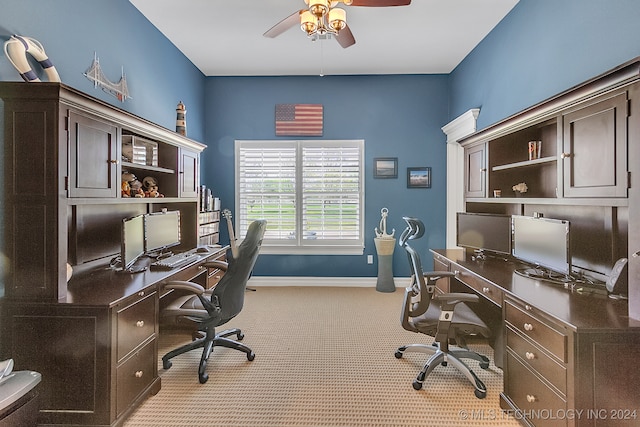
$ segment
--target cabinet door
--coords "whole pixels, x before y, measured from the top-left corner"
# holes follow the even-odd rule
[[[69,122],[69,182],[68,187],[69,197],[116,197],[119,192],[119,179],[117,172],[119,138],[118,129],[115,125],[69,111]]]
[[[465,148],[465,197],[486,197],[486,144],[482,144],[476,146]]]
[[[181,149],[179,156],[179,197],[198,197],[199,175],[199,154],[187,150]]]
[[[626,91],[565,114],[563,120],[563,145],[562,162],[564,185],[564,197],[627,197],[627,121],[628,113]]]
[[[3,355],[14,358],[16,370],[33,370],[42,374],[42,382],[37,386],[40,402],[39,424],[44,425],[111,425],[109,388],[110,376],[110,353],[111,343],[108,312],[106,308],[79,307],[68,304],[35,304],[8,304],[3,317]]]

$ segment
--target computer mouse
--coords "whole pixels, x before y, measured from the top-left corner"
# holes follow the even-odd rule
[[[209,251],[209,249],[205,247],[198,247],[196,250],[197,253],[208,253]]]

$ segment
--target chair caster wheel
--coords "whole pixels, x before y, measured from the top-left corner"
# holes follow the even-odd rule
[[[441,366],[446,367],[448,363],[449,362],[444,361],[442,363],[441,361]]]
[[[172,362],[169,360],[164,360],[164,358],[162,362],[163,364],[163,369],[165,369],[166,370],[171,368],[172,366]]]
[[[243,340],[244,336],[244,334],[240,332],[238,332],[237,335],[237,340],[239,341]]]
[[[475,389],[474,392],[475,396],[479,399],[482,399],[486,397],[487,393],[486,391]]]
[[[423,385],[422,382],[418,381],[419,380],[414,380],[412,384],[412,385],[415,390],[419,390],[422,389]]]
[[[481,369],[484,369],[485,370],[489,368],[489,362],[481,362],[480,365]]]
[[[398,359],[402,358],[403,354],[404,353],[400,351],[396,351],[395,353],[395,357]]]
[[[249,361],[253,361],[255,358],[255,354],[252,350],[251,352],[247,354],[247,360]]]
[[[199,375],[199,381],[201,384],[205,384],[208,380],[209,377],[208,374],[203,374]]]

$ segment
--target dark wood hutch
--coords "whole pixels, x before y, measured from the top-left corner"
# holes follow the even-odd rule
[[[4,296],[2,300],[1,357],[14,359],[16,370],[28,369],[42,373],[39,423],[46,425],[120,425],[137,404],[160,388],[157,366],[158,313],[162,283],[170,279],[199,280],[210,287],[220,274],[204,274],[203,261],[224,257],[224,247],[206,254],[195,264],[172,271],[148,271],[138,274],[116,273],[109,266],[110,259],[119,253],[122,218],[168,209],[181,211],[181,251],[198,246],[199,191],[199,156],[206,146],[60,83],[1,82],[0,89],[4,121],[4,252],[8,260]],[[121,196],[121,175],[126,169],[141,180],[148,175],[157,181],[162,198],[127,198]],[[123,136],[141,138],[152,143],[156,150],[153,162],[139,162],[123,157]],[[74,269],[71,279],[67,282],[67,262]]]
[[[446,291],[472,290],[483,296],[485,304],[500,313],[496,324],[496,359],[501,358],[504,371],[504,390],[501,395],[503,408],[517,415],[523,424],[534,426],[603,426],[636,425],[640,422],[640,377],[635,366],[640,355],[640,208],[640,57],[460,140],[465,158],[465,210],[470,212],[562,218],[570,221],[573,272],[605,281],[618,258],[629,258],[628,301],[609,299],[603,289],[565,288],[514,274],[517,261],[491,259],[479,260],[462,250],[433,250],[435,268],[456,271],[456,279],[439,285]],[[529,141],[541,141],[540,154],[529,158]],[[517,196],[511,187],[524,181],[530,190]],[[496,197],[493,190],[500,190],[502,197]]]

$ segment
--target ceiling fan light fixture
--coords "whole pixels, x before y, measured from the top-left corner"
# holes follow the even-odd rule
[[[318,18],[321,18],[329,12],[329,0],[305,0],[309,7],[309,11]]]
[[[343,29],[346,25],[346,10],[339,8],[334,8],[329,11],[328,20],[329,25],[336,33]]]
[[[307,35],[311,35],[315,33],[318,28],[317,19],[312,13],[308,11],[304,11],[304,12],[300,14],[300,24],[301,28]]]

